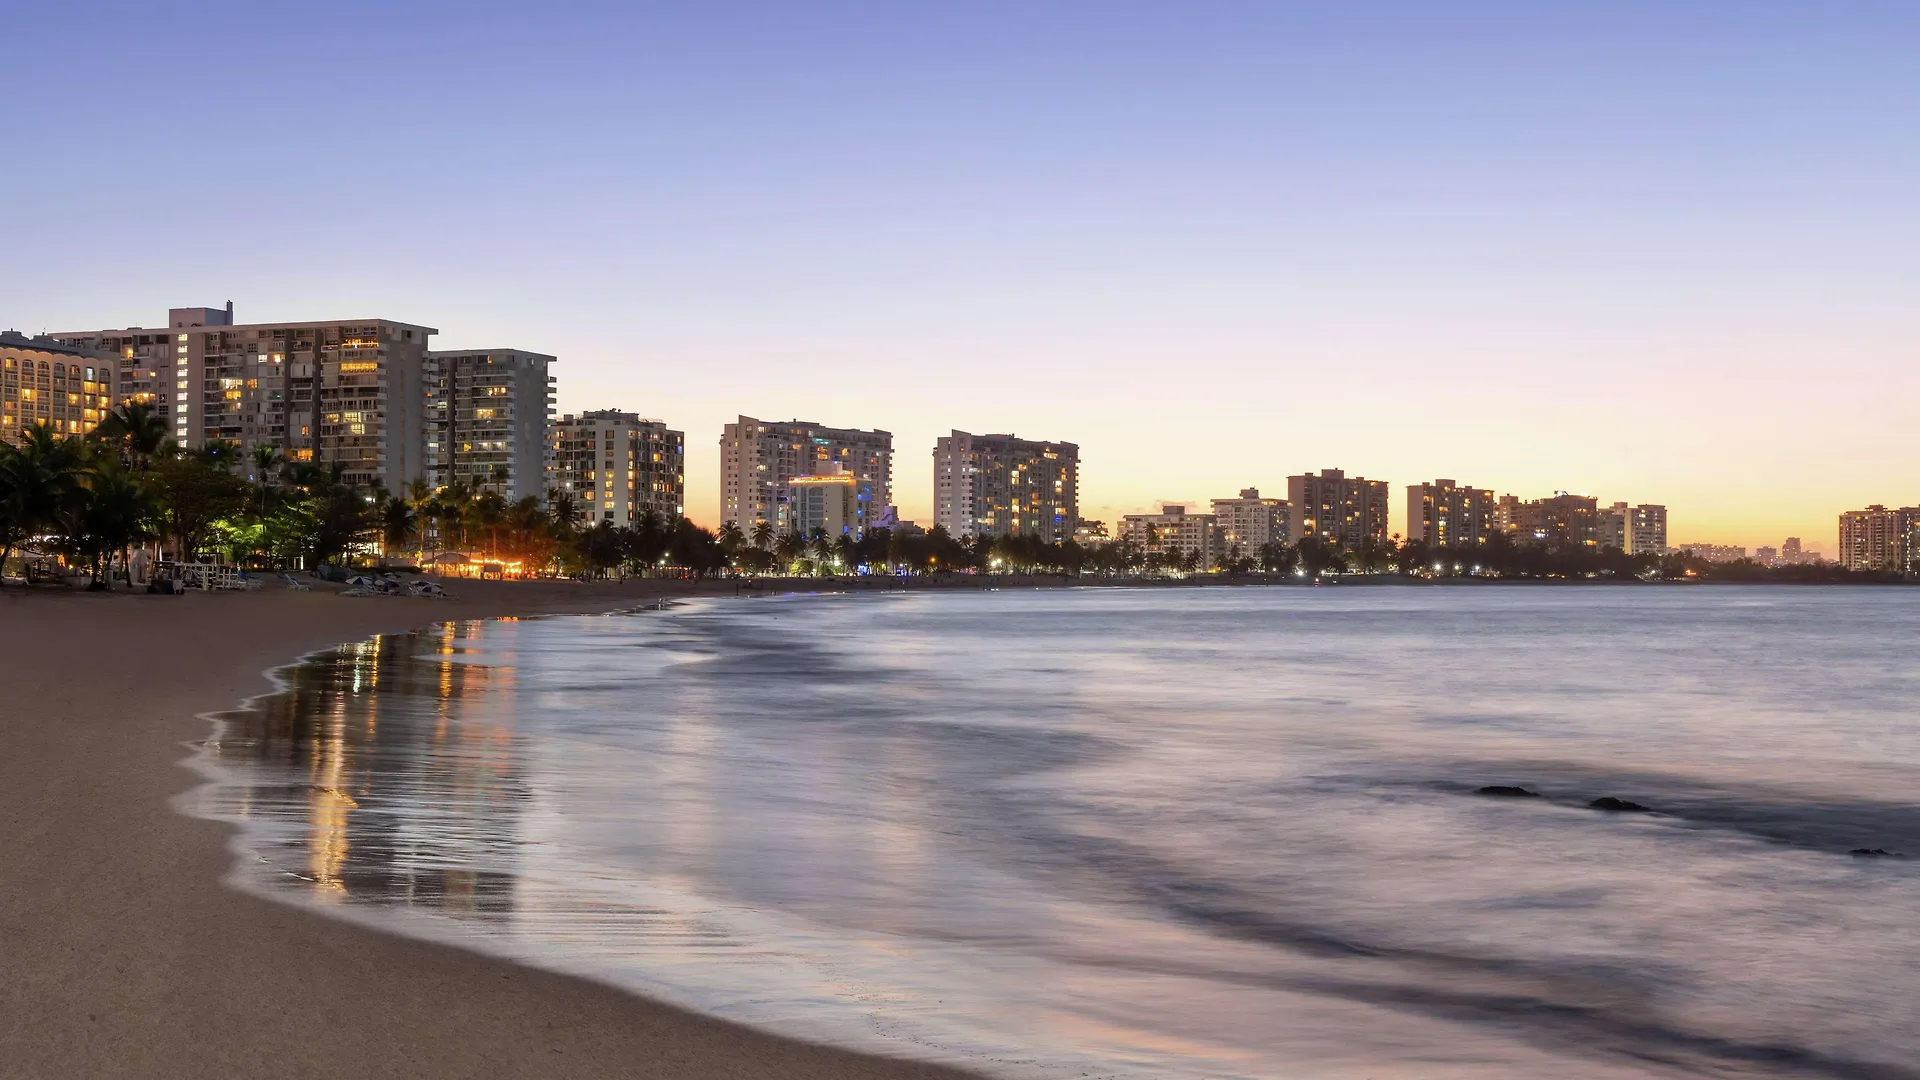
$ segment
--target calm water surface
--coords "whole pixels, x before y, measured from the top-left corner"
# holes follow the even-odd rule
[[[287,690],[221,722],[198,810],[238,821],[241,883],[379,924],[593,977],[791,1034],[1023,1077],[1509,1078],[1768,1077],[1920,1080],[1920,859],[1855,857],[1857,847],[1920,855],[1920,592],[1837,588],[1348,588],[1105,590],[707,601],[639,615],[455,624],[342,648],[285,673]],[[1601,795],[1634,800],[1657,814],[1606,814],[1586,805]],[[1478,796],[1487,784],[1525,785],[1542,799]]]

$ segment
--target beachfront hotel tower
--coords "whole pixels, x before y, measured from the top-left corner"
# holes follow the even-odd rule
[[[827,474],[835,466],[855,478],[857,529],[862,532],[885,516],[891,503],[892,435],[887,431],[831,428],[809,421],[768,422],[741,415],[736,422],[724,425],[721,441],[721,520],[748,532],[761,521],[769,522],[779,534],[791,531],[794,523],[788,508],[791,481],[796,477]]]
[[[1120,539],[1149,554],[1176,554],[1193,560],[1196,569],[1209,569],[1227,549],[1216,516],[1212,514],[1190,514],[1184,505],[1166,504],[1159,513],[1126,515],[1122,518]]]
[[[1072,443],[1029,440],[1008,434],[976,435],[953,429],[950,435],[938,438],[933,452],[935,524],[955,537],[1030,535],[1050,543],[1063,543],[1073,538],[1078,521],[1078,446]]]
[[[1255,555],[1270,542],[1287,543],[1290,529],[1290,510],[1287,500],[1261,497],[1257,488],[1242,489],[1236,499],[1212,499],[1211,510],[1220,531],[1221,543],[1228,549],[1238,547],[1243,555]]]
[[[0,333],[0,441],[18,443],[22,430],[43,422],[60,435],[83,435],[91,431],[114,405],[114,377],[117,365],[113,359],[48,337],[29,337],[14,331]]]
[[[70,332],[52,335],[66,344],[115,357],[117,402],[148,401],[178,444],[195,447],[214,439],[239,442],[245,451],[263,445],[275,447],[290,461],[342,466],[344,482],[399,492],[427,473],[427,387],[425,366],[430,327],[377,318],[247,324],[234,324],[232,304],[224,308],[172,308],[166,327]]]
[[[553,489],[573,495],[582,525],[604,523],[625,527],[638,521],[650,509],[659,520],[674,521],[684,514],[684,433],[668,428],[665,422],[611,409],[564,416],[552,427]]]
[[[526,497],[544,498],[549,485],[552,449],[549,426],[553,423],[552,356],[505,348],[501,349],[429,351],[425,354],[427,479],[435,488],[465,483],[471,490],[496,493],[510,503]]]
[[[1432,482],[1408,486],[1405,535],[1409,541],[1421,541],[1431,548],[1461,549],[1481,546],[1501,530],[1498,501],[1492,490],[1462,485],[1451,479],[1437,479]]]
[[[1290,537],[1296,543],[1310,536],[1317,536],[1336,543],[1349,550],[1357,550],[1367,543],[1384,541],[1388,534],[1388,483],[1359,477],[1347,478],[1342,470],[1327,469],[1316,475],[1310,473],[1288,477],[1288,500],[1290,507]]]

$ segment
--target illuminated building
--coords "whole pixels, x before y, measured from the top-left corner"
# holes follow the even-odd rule
[[[789,483],[786,504],[789,515],[789,530],[804,536],[824,535],[829,538],[847,536],[858,539],[863,533],[859,512],[859,480],[835,463],[829,463],[821,474],[792,478]]]
[[[666,522],[677,520],[684,512],[684,433],[667,428],[665,422],[611,409],[564,416],[553,427],[553,487],[573,495],[584,525],[607,521],[621,527],[635,523],[649,509]]]
[[[1183,556],[1192,556],[1200,569],[1210,568],[1225,550],[1217,518],[1212,514],[1189,514],[1183,505],[1167,504],[1159,514],[1125,515],[1122,520],[1121,541],[1134,544],[1147,553],[1175,552]]]
[[[553,422],[551,356],[514,349],[430,351],[425,354],[427,479],[436,488],[464,482],[471,490],[497,493],[510,503],[529,496],[544,499],[549,486],[552,446],[549,427]]]
[[[149,401],[177,443],[194,447],[215,439],[239,442],[245,452],[262,445],[274,447],[290,460],[342,465],[344,482],[360,486],[379,484],[396,493],[427,474],[427,449],[425,356],[433,328],[380,318],[236,325],[231,304],[224,308],[171,309],[167,327],[61,333],[54,336],[64,342],[117,357],[117,400]]]
[[[1674,548],[1675,553],[1713,563],[1733,563],[1748,557],[1747,549],[1739,546],[1704,543],[1681,544]]]
[[[830,428],[808,421],[767,422],[741,415],[736,422],[725,425],[721,439],[721,519],[749,533],[757,522],[767,521],[780,533],[788,532],[792,521],[786,503],[792,478],[815,475],[834,463],[856,478],[857,520],[862,532],[880,518],[891,502],[892,435],[886,431]]]
[[[1340,469],[1321,470],[1319,475],[1306,474],[1288,477],[1288,501],[1290,509],[1290,538],[1297,543],[1311,535],[1331,540],[1350,550],[1357,550],[1368,541],[1381,542],[1388,536],[1388,483],[1357,477],[1348,479]]]
[[[1460,485],[1452,479],[1437,479],[1429,483],[1408,486],[1405,534],[1408,541],[1421,541],[1432,548],[1460,549],[1481,546],[1502,529],[1498,502],[1491,490]]]
[[[1668,517],[1666,505],[1642,504],[1631,508],[1625,551],[1630,554],[1664,555],[1668,549]]]
[[[1237,546],[1245,555],[1255,555],[1270,542],[1287,543],[1290,525],[1289,503],[1285,500],[1261,497],[1257,488],[1242,489],[1236,499],[1211,499],[1211,509],[1220,530],[1222,544],[1229,549]]]
[[[42,422],[64,436],[82,435],[92,430],[113,405],[115,364],[111,357],[102,357],[85,348],[68,345],[47,337],[29,337],[14,331],[0,333],[0,441],[17,442],[23,429]]]
[[[1865,571],[1902,571],[1906,564],[1905,534],[1909,525],[1920,516],[1920,507],[1893,511],[1878,503],[1861,510],[1844,512],[1839,517],[1839,563],[1847,569]]]
[[[1596,547],[1599,541],[1597,498],[1557,491],[1552,497],[1517,503],[1510,508],[1513,531],[1520,540],[1559,546]]]
[[[937,438],[934,453],[935,523],[957,538],[981,536],[1030,535],[1050,543],[1063,543],[1073,538],[1078,522],[1078,446],[1071,443],[1028,440],[1005,434],[980,435],[954,430],[949,436]]]

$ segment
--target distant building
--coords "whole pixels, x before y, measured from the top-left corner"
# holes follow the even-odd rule
[[[289,460],[341,465],[346,483],[403,492],[412,480],[428,478],[426,345],[435,328],[374,318],[235,325],[231,303],[225,308],[170,309],[167,327],[61,333],[53,336],[68,344],[117,357],[116,394],[121,401],[148,401],[179,444],[196,447],[214,439],[236,441],[247,451],[259,446],[273,446]]]
[[[1632,523],[1632,510],[1626,502],[1614,502],[1610,507],[1597,507],[1595,523],[1596,546],[1603,549],[1609,548],[1624,552],[1629,549]]]
[[[67,436],[83,435],[93,430],[115,404],[116,359],[110,354],[98,354],[87,348],[65,344],[51,337],[29,337],[16,331],[0,332],[0,441],[17,442],[23,429],[44,422],[54,431]]]
[[[1437,479],[1432,482],[1408,487],[1406,539],[1421,541],[1433,548],[1459,549],[1481,546],[1503,529],[1500,523],[1499,504],[1491,490],[1460,485],[1450,479]]]
[[[553,356],[505,348],[480,350],[427,351],[425,361],[427,394],[427,471],[429,481],[438,488],[463,483],[473,490],[496,492],[510,503],[526,497],[545,498],[553,468],[553,376],[548,373]]]
[[[1226,549],[1237,547],[1246,555],[1254,556],[1270,542],[1286,543],[1291,525],[1289,504],[1286,500],[1262,497],[1256,487],[1240,490],[1237,498],[1211,499],[1211,508],[1221,533],[1221,541]]]
[[[1632,508],[1627,535],[1627,544],[1623,550],[1632,555],[1650,554],[1657,556],[1666,554],[1668,534],[1667,508],[1663,505],[1653,504],[1642,504]]]
[[[1761,546],[1754,549],[1752,558],[1761,565],[1767,567],[1782,565],[1777,548],[1769,546]]]
[[[1078,448],[1076,444],[1029,440],[1006,434],[976,435],[953,429],[949,436],[937,438],[934,454],[935,522],[957,538],[1029,534],[1053,544],[1072,539],[1077,523]]]
[[[1597,498],[1557,491],[1553,497],[1519,503],[1510,510],[1514,533],[1519,540],[1558,546],[1597,547],[1599,535],[1597,527]]]
[[[790,480],[787,500],[790,530],[804,536],[824,535],[829,538],[850,537],[857,539],[863,535],[860,508],[858,479],[835,463],[828,463],[823,473]]]
[[[1683,555],[1714,563],[1729,563],[1748,558],[1748,550],[1741,546],[1701,543],[1681,544],[1674,550]]]
[[[1334,541],[1349,550],[1357,550],[1369,541],[1384,541],[1388,534],[1388,483],[1359,477],[1347,478],[1342,470],[1328,469],[1317,475],[1305,474],[1288,478],[1289,537],[1295,544],[1312,535]]]
[[[1210,568],[1225,550],[1216,518],[1211,514],[1189,514],[1183,505],[1164,505],[1160,514],[1125,515],[1122,522],[1121,540],[1135,544],[1148,553],[1175,552],[1183,556],[1193,555],[1201,569]]]
[[[684,514],[684,433],[668,428],[664,422],[610,409],[564,416],[553,426],[553,488],[572,495],[584,524],[606,523],[630,527],[650,509],[659,518],[672,522]]]
[[[1902,511],[1875,504],[1865,509],[1845,512],[1839,516],[1839,563],[1849,570],[1868,571],[1900,571],[1904,564]]]
[[[892,435],[886,431],[830,428],[808,421],[767,422],[741,415],[736,422],[725,425],[721,439],[721,520],[749,532],[756,523],[766,520],[780,533],[788,532],[793,524],[787,506],[792,478],[814,475],[834,463],[856,478],[859,527],[863,530],[892,502],[891,475]]]

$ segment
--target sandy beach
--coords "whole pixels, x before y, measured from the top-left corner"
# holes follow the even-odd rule
[[[452,618],[612,609],[690,590],[681,583],[459,583],[457,599],[345,598],[324,591],[158,596],[0,590],[0,835],[7,842],[0,891],[0,1077],[618,1077],[959,1078],[952,1070],[809,1046],[638,998],[607,987],[349,925],[227,888],[226,826],[177,814],[169,800],[197,782],[181,761],[210,728],[200,716],[271,688],[263,672],[321,646]]]

